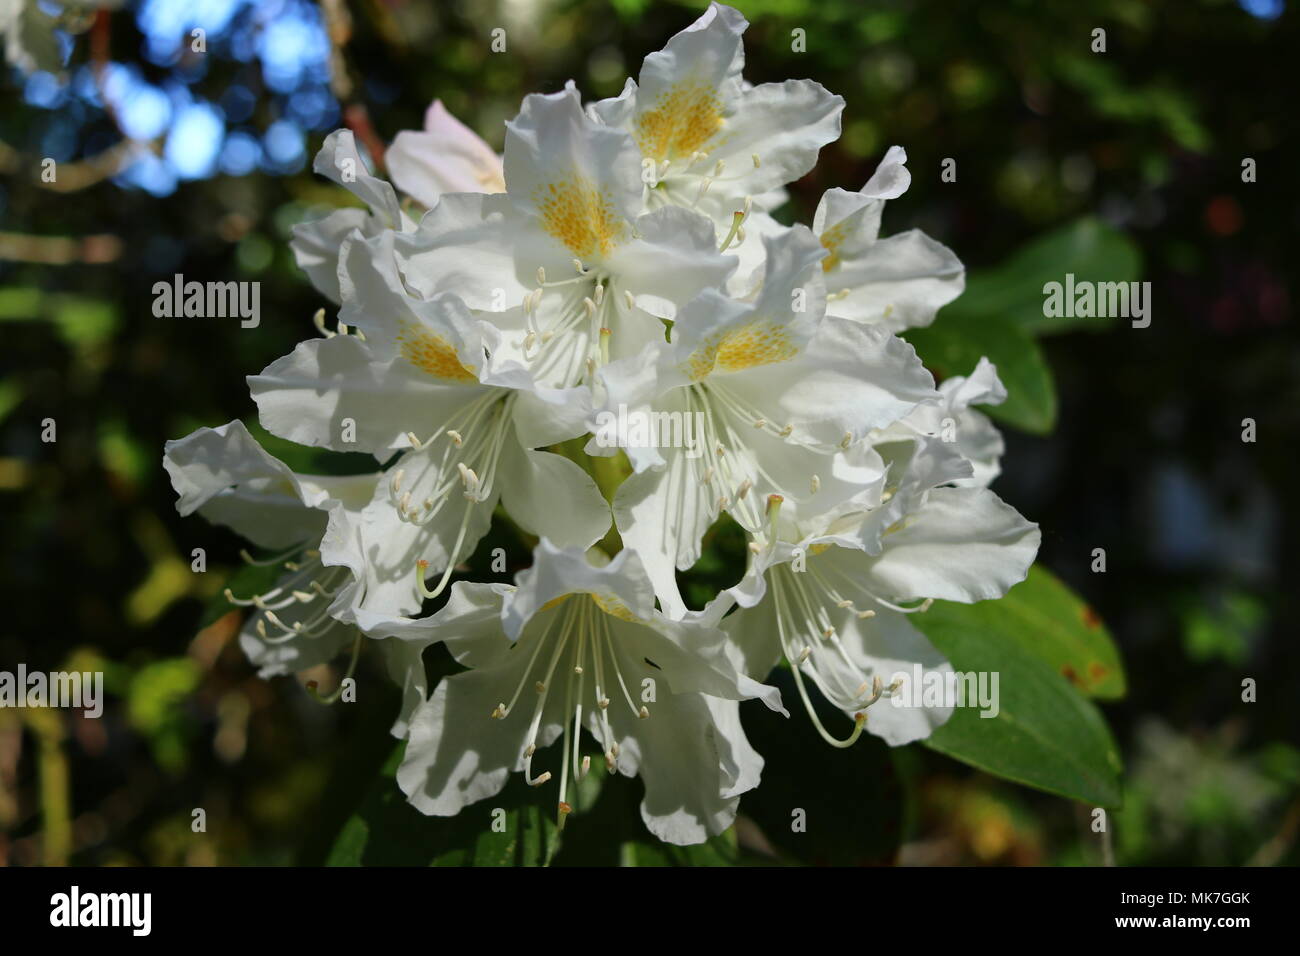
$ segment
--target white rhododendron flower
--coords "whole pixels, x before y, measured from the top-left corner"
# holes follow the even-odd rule
[[[697,214],[674,207],[647,214],[642,192],[637,148],[628,133],[602,126],[584,114],[578,93],[571,87],[556,94],[526,96],[520,115],[507,125],[504,160],[506,194],[449,193],[421,220],[418,230],[394,239],[405,283],[419,294],[456,293],[497,332],[492,344],[492,369],[526,369],[535,381],[559,389],[590,381],[593,368],[616,357],[634,354],[664,333],[661,319],[671,319],[679,307],[703,289],[724,283],[736,265],[736,258],[719,253],[712,223]]]
[[[741,301],[708,289],[682,310],[667,342],[653,343],[639,356],[612,364],[601,371],[608,422],[615,407],[631,409],[628,421],[675,415],[698,424],[694,448],[648,448],[628,434],[617,435],[638,472],[622,485],[615,500],[615,517],[624,542],[640,552],[668,613],[683,613],[673,574],[690,567],[699,558],[701,537],[723,510],[752,532],[761,528],[766,498],[779,494],[798,514],[830,512],[876,488],[883,471],[874,453],[854,446],[872,430],[894,423],[922,402],[938,401],[932,380],[908,345],[883,330],[825,317],[820,262],[825,252],[806,228],[796,227],[769,241],[762,288],[751,301]]]
[[[646,61],[619,96],[584,106],[577,88],[527,96],[506,129],[502,157],[434,101],[422,131],[402,132],[386,154],[395,187],[368,170],[349,131],[331,134],[313,167],[365,202],[294,229],[293,254],[317,289],[338,306],[337,329],[300,345],[248,380],[264,428],[280,438],[313,448],[370,454],[375,468],[357,477],[299,476],[264,452],[237,421],[167,445],[166,462],[185,514],[198,510],[273,552],[284,573],[269,592],[231,597],[252,610],[240,642],[264,676],[305,669],[376,639],[405,699],[396,728],[408,740],[397,781],[417,809],[443,817],[500,793],[512,772],[555,791],[561,826],[594,756],[609,772],[642,778],[644,824],[664,842],[698,844],[732,825],[741,794],[759,785],[763,759],[742,728],[740,702],[756,698],[784,714],[778,691],[762,682],[785,660],[819,735],[844,747],[868,730],[894,746],[925,738],[950,716],[951,701],[900,704],[898,674],[953,671],[916,624],[933,602],[995,600],[1025,577],[1039,547],[1039,530],[987,488],[1002,468],[1003,438],[977,406],[1001,403],[1007,393],[988,359],[938,385],[900,332],[925,325],[964,288],[964,267],[950,250],[916,230],[880,238],[883,206],[911,184],[904,149],[893,146],[861,190],[827,189],[809,225],[785,225],[769,214],[839,132],[843,101],[808,79],[752,86],[742,80],[744,16],[718,3]],[[698,564],[719,521],[733,520],[745,533],[749,561],[687,604],[677,578]],[[497,519],[534,557],[512,586],[451,579],[484,571],[474,551]],[[429,687],[423,653],[437,642],[465,669]],[[853,721],[847,734],[825,725],[815,710],[820,696]]]
[[[896,689],[890,676],[919,666],[926,672],[952,669],[907,617],[927,610],[934,599],[968,603],[1000,597],[1026,575],[1040,544],[1040,530],[985,487],[953,487],[954,483],[971,475],[972,467],[948,442],[914,431],[890,430],[880,435],[879,449],[889,474],[878,506],[864,513],[842,515],[827,524],[791,521],[774,509],[768,527],[756,538],[747,575],[710,613],[716,618],[732,599],[744,609],[722,623],[744,655],[750,672],[765,675],[782,657],[788,661],[809,714],[822,737],[838,746],[853,742],[864,726],[894,746],[926,737],[950,712],[943,707],[868,707]],[[816,715],[803,679],[806,675],[832,704],[857,721],[847,740],[836,740]]]
[[[397,274],[390,232],[366,244],[357,233],[344,247],[339,274],[347,280],[341,320],[362,332],[307,341],[248,381],[264,427],[274,434],[303,444],[340,451],[368,451],[385,460],[400,450],[375,488],[372,500],[355,516],[339,516],[331,539],[338,557],[366,583],[360,607],[383,615],[418,612],[423,599],[440,594],[457,562],[464,559],[487,530],[498,499],[523,528],[570,546],[587,547],[601,537],[609,525],[609,509],[591,477],[569,459],[529,449],[579,434],[585,404],[581,390],[532,392],[479,381],[487,361],[482,327],[456,296],[443,292],[426,301],[409,296]],[[556,422],[574,422],[569,434],[556,433]],[[426,577],[440,576],[433,590],[425,586]],[[577,403],[577,411],[565,414],[564,402]]]
[[[762,761],[743,738],[737,721],[716,718],[710,705],[758,697],[780,710],[779,692],[737,673],[725,653],[723,632],[703,623],[671,621],[654,608],[654,593],[634,552],[625,550],[603,566],[542,541],[532,567],[518,576],[518,587],[457,583],[445,608],[426,619],[392,623],[376,632],[409,640],[443,641],[457,661],[470,670],[443,680],[413,716],[406,756],[396,776],[413,804],[425,813],[447,816],[500,791],[513,771],[537,787],[557,778],[560,823],[571,810],[571,787],[591,769],[591,754],[583,754],[582,730],[597,744],[606,772],[641,777],[646,790],[640,811],[647,827],[662,840],[680,844],[697,843],[727,828],[734,820],[739,792],[756,784]],[[559,756],[543,751],[562,739]]]
[[[590,112],[604,123],[630,131],[648,170],[648,201],[652,208],[666,203],[698,209],[716,219],[728,218],[749,200],[766,209],[765,195],[783,201],[782,187],[811,171],[822,146],[839,138],[843,100],[809,79],[751,86],[743,81],[744,52],[742,35],[748,24],[739,11],[714,2],[697,21],[673,37],[663,50],[646,56],[637,82],[629,79],[621,95],[592,104]]]
[[[165,446],[164,466],[178,495],[177,509],[182,516],[197,512],[214,523],[226,526],[274,556],[258,559],[244,552],[247,563],[281,568],[274,587],[261,594],[235,595],[228,588],[225,595],[232,604],[253,609],[240,634],[240,646],[264,678],[300,672],[330,661],[350,648],[352,656],[347,675],[352,675],[364,635],[341,619],[350,618],[364,591],[350,570],[333,560],[322,543],[329,515],[358,514],[373,495],[379,473],[351,476],[298,475],[262,448],[238,420],[215,429],[202,428]],[[405,731],[405,718],[427,693],[426,673],[418,655],[399,641],[381,641],[388,672],[404,690],[403,711],[392,731],[399,736]]]

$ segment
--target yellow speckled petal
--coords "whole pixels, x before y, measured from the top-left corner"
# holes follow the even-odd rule
[[[474,383],[478,381],[475,371],[464,366],[456,350],[444,337],[413,324],[405,324],[397,337],[397,342],[402,354],[412,365],[435,378],[458,383]]]

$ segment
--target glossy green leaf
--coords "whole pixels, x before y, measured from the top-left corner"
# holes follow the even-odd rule
[[[1125,676],[1118,651],[1105,625],[1093,609],[1053,574],[1040,565],[1031,568],[1026,580],[1012,588],[1003,599],[993,602],[984,602],[969,609],[978,618],[986,621],[1004,638],[1018,642],[1023,649],[1041,659],[1087,696],[1105,699],[1121,698],[1126,690]]]
[[[1116,320],[1112,317],[1050,317],[1043,315],[1046,283],[1065,281],[1066,274],[1073,274],[1076,282],[1128,282],[1137,280],[1141,271],[1141,257],[1137,245],[1125,235],[1097,219],[1089,217],[1072,222],[1029,243],[994,268],[972,272],[962,295],[941,312],[941,317],[957,322],[994,319],[1006,321],[1036,335],[1076,328],[1105,328]]]
[[[912,620],[947,657],[956,671],[998,674],[996,715],[983,717],[979,706],[957,707],[949,720],[925,742],[930,748],[1000,777],[1094,805],[1113,807],[1121,803],[1121,762],[1117,747],[1098,709],[1039,653],[1027,648],[1036,611],[1027,615],[1013,607],[1002,609],[1003,600],[967,605],[939,602]]]

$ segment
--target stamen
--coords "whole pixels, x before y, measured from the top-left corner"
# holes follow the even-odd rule
[[[296,545],[289,549],[272,557],[264,559],[254,559],[246,549],[241,549],[239,553],[243,561],[250,565],[258,567],[267,567],[279,563],[291,555],[297,553],[300,549],[302,545]]]
[[[737,236],[740,230],[746,215],[744,211],[737,210],[733,214],[731,227],[729,231],[719,247],[719,252],[725,252],[732,242]]]
[[[324,308],[320,308],[315,313],[312,320],[314,325],[324,337],[329,338],[335,337],[336,333],[327,329],[324,323],[326,313]]]

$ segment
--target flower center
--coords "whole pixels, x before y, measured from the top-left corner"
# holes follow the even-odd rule
[[[857,740],[865,726],[868,708],[883,696],[889,696],[898,689],[896,683],[885,687],[879,675],[870,673],[850,657],[839,636],[831,612],[842,618],[846,612],[855,614],[860,621],[876,617],[876,610],[859,610],[844,592],[859,594],[872,602],[903,614],[927,611],[932,602],[927,600],[917,607],[906,608],[887,602],[864,588],[835,565],[813,560],[825,550],[813,547],[805,557],[805,569],[800,571],[782,563],[769,569],[768,579],[781,649],[789,664],[805,708],[819,734],[834,747],[847,747]],[[837,739],[825,728],[815,710],[803,680],[806,674],[836,709],[854,713],[855,728],[847,739]]]
[[[824,230],[820,237],[821,245],[828,251],[828,255],[821,262],[823,272],[831,272],[841,261],[840,249],[848,234],[848,227],[846,222],[840,222]]]
[[[420,526],[431,523],[455,500],[457,487],[469,505],[464,509],[456,537],[438,585],[432,591],[424,584],[429,562],[422,559],[416,562],[417,591],[424,600],[437,597],[447,585],[454,567],[461,558],[470,521],[476,506],[493,501],[497,467],[512,425],[510,413],[515,394],[500,389],[484,389],[483,395],[458,409],[443,428],[423,441],[413,434],[407,436],[413,448],[405,453],[389,481],[389,499],[403,521]]]
[[[622,239],[626,231],[626,224],[607,194],[585,177],[575,176],[571,179],[549,184],[535,197],[540,212],[543,229],[566,246],[574,255],[584,259],[595,256],[606,257]]]
[[[536,695],[522,753],[526,782],[539,787],[552,779],[550,770],[534,776],[531,766],[551,689],[563,682],[563,747],[558,808],[560,827],[573,808],[569,802],[569,782],[580,780],[590,769],[590,757],[579,754],[584,707],[590,705],[597,716],[594,733],[604,753],[608,773],[616,772],[620,747],[609,717],[611,695],[620,696],[628,709],[638,720],[650,717],[648,707],[635,701],[625,675],[609,618],[630,622],[637,620],[626,606],[614,596],[584,593],[567,595],[548,603],[526,627],[514,649],[522,653],[532,643],[527,664],[508,702],[501,701],[489,716],[500,721],[509,719],[530,679]]]
[[[692,381],[700,381],[714,371],[733,372],[786,361],[796,356],[799,349],[785,328],[768,320],[757,320],[742,327],[715,334],[707,338],[691,355],[683,369]]]
[[[436,378],[452,382],[475,383],[479,380],[474,370],[465,366],[453,345],[440,335],[412,323],[405,323],[397,337],[397,342],[404,357],[415,367]]]
[[[660,96],[650,108],[636,118],[636,138],[643,154],[656,160],[662,160],[689,156],[704,149],[723,126],[722,103],[714,90],[700,84],[677,84]]]
[[[302,638],[317,638],[335,626],[342,626],[329,613],[334,598],[350,581],[349,569],[339,566],[323,566],[319,550],[299,544],[280,554],[264,559],[254,559],[246,550],[240,553],[246,563],[260,568],[281,565],[286,572],[273,588],[248,598],[237,598],[229,587],[225,589],[225,598],[236,607],[254,607],[256,614],[254,630],[265,645],[273,646]],[[353,643],[351,660],[344,677],[353,675],[358,660],[362,634],[358,631]],[[320,697],[310,682],[307,687],[321,702],[332,703],[345,686],[341,680],[339,686],[330,697]]]

